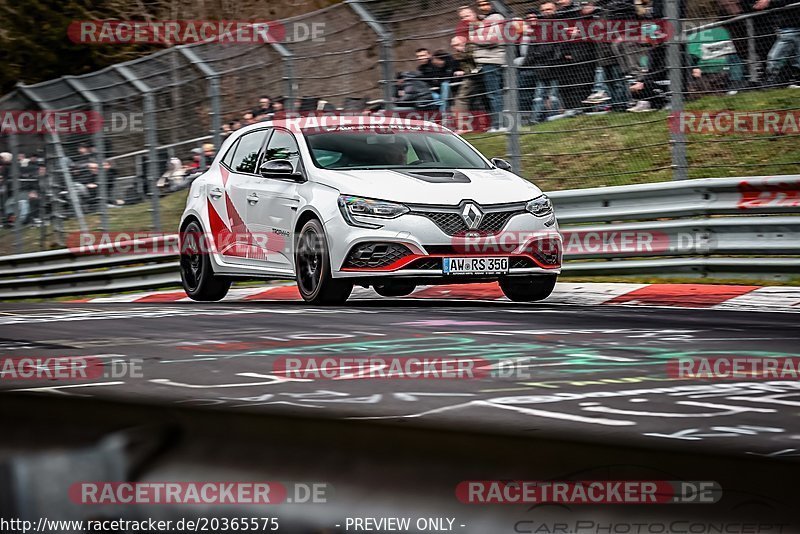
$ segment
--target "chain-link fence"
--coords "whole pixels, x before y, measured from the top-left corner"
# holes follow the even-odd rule
[[[183,44],[90,74],[19,87],[0,100],[0,111],[38,110],[91,112],[103,119],[102,127],[86,134],[0,135],[0,217],[0,253],[63,247],[70,231],[174,231],[188,185],[207,165],[231,130],[284,113],[419,111],[460,131],[486,155],[507,157],[518,172],[548,190],[717,176],[796,174],[800,165],[800,149],[796,135],[800,69],[800,4],[782,0],[553,0],[477,0],[351,0],[281,22],[286,34],[280,41]],[[630,32],[615,33],[609,20],[629,24]]]

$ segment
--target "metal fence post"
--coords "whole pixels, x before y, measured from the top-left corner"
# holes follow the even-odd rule
[[[666,64],[669,75],[671,94],[671,114],[677,114],[682,113],[684,109],[684,71],[683,50],[685,38],[682,33],[682,22],[680,18],[680,0],[665,0],[665,16],[667,20],[673,27],[673,37],[668,41]],[[688,178],[688,166],[686,140],[685,133],[670,128],[670,134],[672,153],[672,160],[673,180],[683,180]]]
[[[514,61],[515,57],[513,44],[506,46],[506,61],[507,63],[505,79],[505,102],[506,116],[510,118],[510,124],[508,124],[507,146],[507,150],[510,156],[512,167],[517,174],[523,174],[522,163],[519,124],[520,119],[519,106],[519,79],[517,67]]]
[[[381,48],[380,59],[379,61],[382,68],[382,79],[379,83],[383,86],[384,106],[386,110],[392,110],[394,97],[393,39],[391,31],[389,31],[373,17],[371,13],[360,4],[359,0],[346,0],[346,2],[356,13],[378,36]]]
[[[159,195],[157,189],[158,176],[157,159],[157,136],[155,112],[155,100],[151,88],[140,79],[126,66],[120,64],[112,66],[141,93],[143,98],[143,113],[145,132],[145,147],[148,152],[148,161],[144,179],[149,182],[149,192],[151,196],[151,206],[153,231],[158,232],[161,228]]]
[[[394,79],[393,56],[393,39],[390,33],[381,37],[381,58],[383,77],[384,109],[391,111],[394,107]]]
[[[22,203],[20,181],[20,173],[19,152],[17,135],[13,132],[8,135],[9,146],[12,156],[10,171],[11,185],[11,197],[15,206],[14,211],[15,218],[13,227],[14,231],[14,250],[18,253],[22,253],[22,232],[21,207]]]
[[[157,189],[158,176],[157,159],[157,136],[155,114],[155,106],[154,97],[151,92],[147,92],[144,96],[145,147],[148,151],[148,163],[147,170],[150,181],[149,190],[151,195],[152,215],[153,229],[156,233],[161,230],[159,192]]]
[[[62,174],[67,191],[69,197],[79,223],[80,230],[84,233],[88,233],[88,227],[85,221],[84,213],[73,182],[71,172],[69,168],[69,159],[66,155],[59,137],[57,134],[51,134],[52,144],[54,148],[57,164]]]
[[[281,57],[284,67],[284,74],[283,78],[286,89],[286,93],[284,103],[285,111],[291,112],[295,111],[294,106],[295,99],[294,94],[295,90],[294,69],[294,54],[283,45],[274,41],[271,46]]]
[[[45,165],[45,173],[43,176],[37,168],[37,179],[39,195],[39,218],[40,220],[39,241],[40,239],[39,250],[46,250],[47,232],[47,224],[45,224],[46,216],[50,214],[52,209],[52,204],[51,200],[52,192],[49,188],[48,182],[49,173]],[[52,218],[50,218],[50,223],[52,226]],[[46,154],[45,156],[45,162],[46,164]]]
[[[758,82],[759,77],[757,52],[755,38],[755,30],[753,18],[746,18],[746,27],[748,42],[748,67],[750,82],[754,83]]]
[[[65,217],[62,210],[62,205],[66,202],[60,198],[59,191],[54,177],[56,170],[60,166],[56,153],[55,146],[51,137],[49,137],[45,147],[46,157],[46,165],[47,173],[46,177],[47,185],[47,193],[50,210],[49,214],[50,224],[53,232],[54,242],[58,245],[63,245],[65,241],[64,236],[64,232],[63,221]]]
[[[87,233],[88,231],[82,207],[72,180],[67,158],[57,131],[48,133],[54,149],[54,154],[64,178],[65,185],[79,225],[81,232]],[[37,105],[43,110],[47,110],[51,109],[31,88],[19,83],[17,88],[24,96]]]
[[[109,229],[108,206],[109,190],[107,178],[107,174],[104,167],[105,153],[105,148],[104,121],[102,121],[99,126],[93,134],[93,143],[95,148],[98,166],[98,200],[100,204],[101,216],[101,220],[100,231],[106,231]],[[99,117],[103,117],[103,106],[101,101],[77,79],[70,76],[66,76],[62,79],[74,89],[86,100],[91,104],[92,110]]]
[[[222,118],[221,111],[219,74],[209,65],[205,62],[190,48],[185,45],[179,45],[177,49],[191,64],[198,68],[205,77],[208,85],[208,94],[211,106],[211,132],[215,149],[219,150],[221,143]]]
[[[506,124],[508,128],[507,137],[507,149],[513,170],[518,174],[522,175],[522,160],[519,125],[520,127],[519,70],[515,63],[516,55],[516,43],[506,43],[506,65],[504,77],[504,115],[510,118],[510,124]],[[501,0],[491,0],[492,7],[497,11],[508,21],[514,18],[513,11]],[[503,32],[507,36],[510,32]],[[504,125],[502,121],[500,126]]]
[[[208,79],[209,86],[208,87],[210,100],[211,100],[211,126],[214,146],[216,151],[219,151],[222,141],[222,115],[220,99],[220,84],[218,76],[209,77]]]

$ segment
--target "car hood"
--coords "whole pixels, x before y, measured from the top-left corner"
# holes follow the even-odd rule
[[[477,170],[473,169],[448,170],[432,169],[394,170],[383,169],[369,170],[324,170],[316,169],[315,178],[318,182],[337,189],[344,194],[404,203],[444,205],[455,205],[464,200],[472,200],[481,204],[489,204],[519,202],[530,200],[542,194],[540,189],[526,180],[507,171],[496,169]]]

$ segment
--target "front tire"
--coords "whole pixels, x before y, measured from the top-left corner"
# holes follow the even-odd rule
[[[310,219],[301,229],[295,249],[295,261],[297,284],[300,294],[305,301],[317,305],[342,305],[352,293],[353,284],[345,281],[334,279],[331,274],[330,260],[325,233],[321,223],[315,219]]]
[[[210,258],[210,248],[207,244],[206,237],[197,221],[191,221],[180,235],[180,265],[182,286],[191,300],[207,302],[219,301],[225,297],[231,286],[230,280],[214,274]]]
[[[531,302],[543,300],[550,296],[556,284],[557,276],[553,275],[544,275],[546,276],[504,278],[500,279],[499,283],[502,290],[506,297],[515,302]]]

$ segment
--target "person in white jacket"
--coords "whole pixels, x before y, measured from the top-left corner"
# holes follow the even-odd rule
[[[506,61],[506,53],[504,40],[506,33],[504,29],[505,20],[502,15],[494,13],[481,20],[470,21],[469,40],[474,45],[473,57],[485,88],[491,119],[491,127],[490,132],[497,132],[505,130],[501,126],[501,116],[503,104],[503,66]]]

